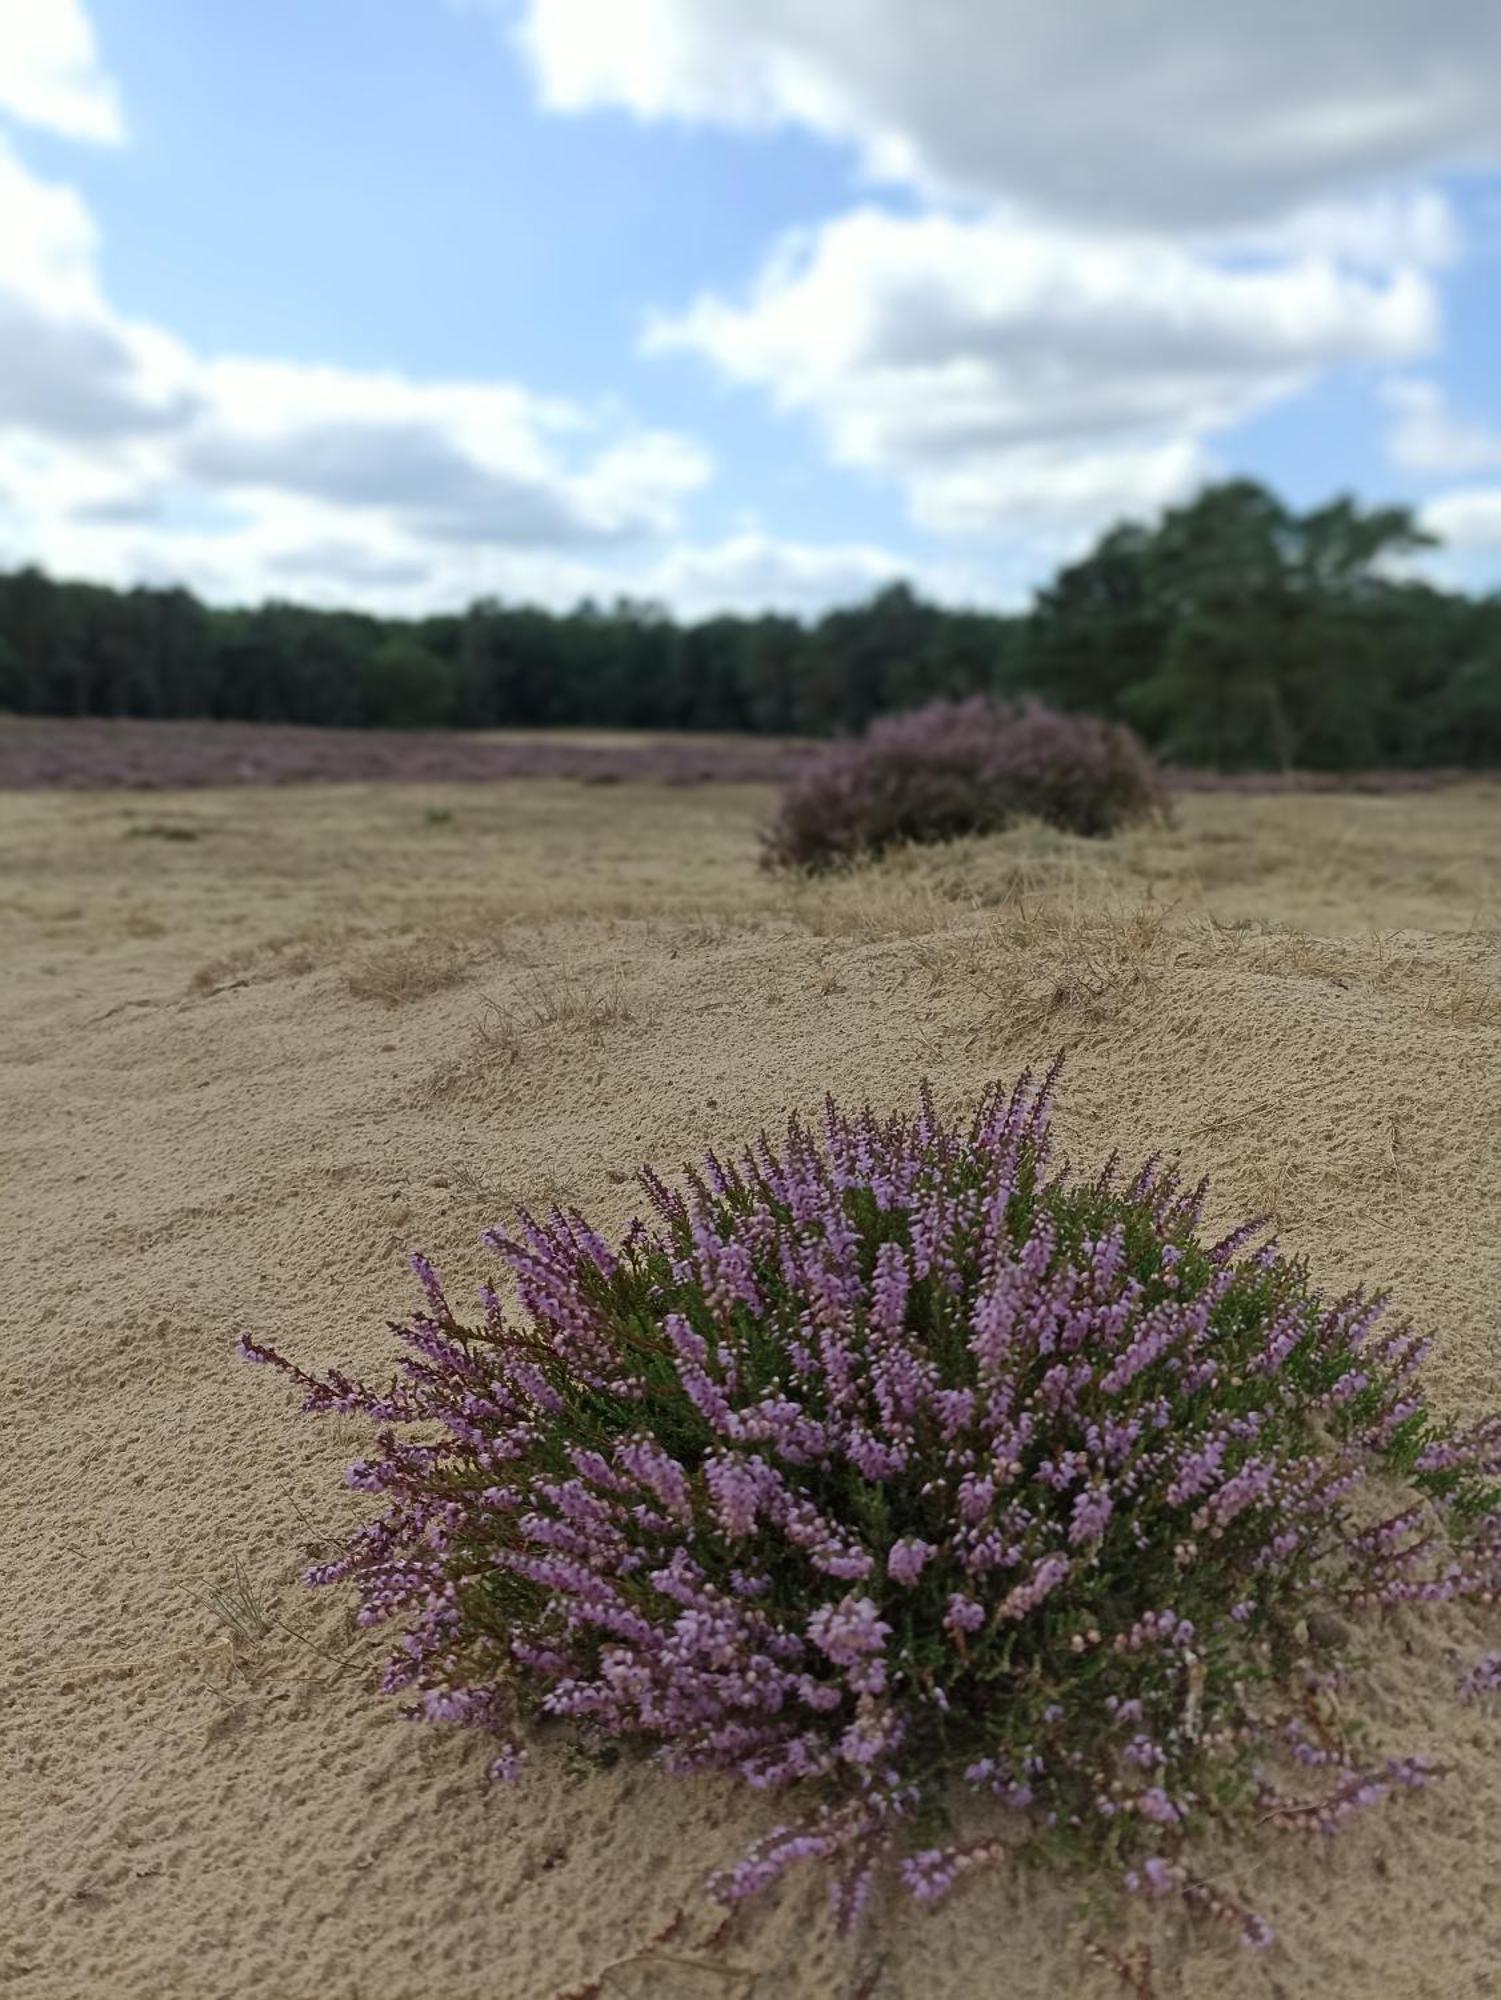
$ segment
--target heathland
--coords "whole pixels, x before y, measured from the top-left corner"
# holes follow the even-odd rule
[[[26,1995],[549,1996],[555,1993],[1018,1996],[1122,1990],[1084,1951],[1073,1882],[990,1872],[933,1915],[834,1939],[815,1882],[792,1881],[708,1961],[700,1881],[777,1815],[741,1788],[578,1759],[560,1734],[517,1788],[488,1788],[481,1743],[403,1723],[371,1687],[377,1652],[339,1593],[307,1594],[300,1574],[363,1505],[339,1484],[368,1427],[300,1419],[280,1387],[233,1356],[244,1331],[319,1363],[379,1373],[411,1291],[403,1254],[420,1246],[457,1282],[487,1275],[478,1232],[522,1203],[574,1202],[613,1230],[634,1212],[633,1170],[742,1140],[823,1097],[903,1104],[925,1074],[945,1106],[1068,1047],[1059,1137],[1081,1163],[1165,1147],[1214,1179],[1213,1220],[1266,1212],[1329,1288],[1374,1281],[1437,1338],[1429,1377],[1444,1409],[1493,1407],[1501,1348],[1501,788],[1477,782],[1405,795],[1202,793],[1179,798],[1175,823],[1089,843],[1028,826],[809,884],[761,873],[755,841],[773,795],[761,785],[570,779],[0,794],[0,1182],[4,1187],[5,1798],[0,1968]],[[1455,1664],[1497,1641],[1481,1617],[1387,1618],[1357,1699],[1382,1747],[1432,1751],[1452,1770],[1426,1794],[1367,1815],[1330,1847],[1266,1828],[1225,1869],[1277,1926],[1277,1951],[1262,1958],[1144,1909],[1162,1995],[1479,1995],[1501,1965],[1494,1885],[1501,1798],[1501,1722],[1454,1698]]]

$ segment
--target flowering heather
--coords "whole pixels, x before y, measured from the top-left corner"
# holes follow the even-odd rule
[[[401,1628],[384,1680],[416,1716],[490,1731],[497,1779],[518,1774],[531,1717],[567,1717],[592,1736],[647,1744],[672,1771],[722,1770],[794,1800],[789,1820],[716,1880],[728,1902],[768,1886],[797,1860],[825,1862],[840,1920],[858,1918],[882,1869],[930,1904],[973,1868],[1038,1844],[1096,1857],[1141,1895],[1173,1896],[1264,1943],[1263,1922],[1193,1873],[1195,1827],[1238,1810],[1297,1829],[1332,1832],[1353,1812],[1435,1775],[1421,1757],[1358,1760],[1319,1694],[1345,1675],[1354,1624],[1371,1607],[1493,1597],[1501,1576],[1501,1418],[1462,1432],[1428,1417],[1417,1381],[1425,1344],[1361,1293],[1326,1303],[1253,1224],[1207,1246],[1198,1234],[1202,1196],[1158,1165],[1081,1180],[1051,1166],[1047,1125],[1057,1067],[1038,1087],[991,1088],[965,1120],[944,1122],[925,1086],[914,1117],[827,1112],[727,1164],[712,1155],[677,1188],[642,1174],[649,1215],[611,1244],[572,1211],[486,1238],[511,1273],[514,1306],[486,1287],[475,1324],[461,1323],[426,1259],[412,1259],[424,1305],[399,1332],[409,1352],[388,1389],[311,1377],[256,1341],[243,1350],[295,1378],[310,1410],[366,1413],[381,1427],[372,1454],[348,1474],[382,1508],[311,1581],[355,1583],[364,1624]],[[946,1816],[966,1787],[988,1801],[986,1838],[960,1845]],[[1476,1671],[1476,1693],[1496,1683],[1494,1657]]]
[[[813,758],[791,778],[763,847],[769,865],[808,869],[825,868],[911,842],[931,842],[998,830],[1025,814],[1081,835],[1103,835],[1164,808],[1167,795],[1149,755],[1129,729],[1084,716],[1061,714],[1035,703],[1010,707],[977,697],[961,702],[940,701],[909,713],[875,720],[862,738],[837,743]]]
[[[0,731],[0,788],[175,789],[204,786],[322,783],[475,783],[537,778],[599,783],[633,781],[680,784],[781,782],[798,769],[813,747],[796,740],[739,734],[624,732],[612,743],[595,742],[578,730],[522,730],[501,734],[469,730],[395,730],[225,721],[8,717]]]

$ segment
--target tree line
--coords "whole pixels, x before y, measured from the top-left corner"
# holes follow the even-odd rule
[[[1501,596],[1469,597],[1417,580],[1404,560],[1429,543],[1405,508],[1363,508],[1346,497],[1299,515],[1256,482],[1215,485],[1151,525],[1120,524],[1040,591],[1030,612],[1011,616],[936,607],[901,583],[810,622],[773,614],[678,623],[660,606],[627,599],[559,614],[483,600],[460,613],[405,620],[271,602],[255,608],[210,608],[181,588],[116,588],[51,579],[33,566],[0,575],[0,709],[22,714],[229,718],[349,727],[454,728],[581,726],[833,735],[939,696],[1025,696],[1131,723],[1164,758],[1222,768],[1501,765]]]

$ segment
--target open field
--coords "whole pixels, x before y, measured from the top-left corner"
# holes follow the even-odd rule
[[[46,788],[167,790],[191,787],[337,782],[471,783],[518,777],[608,783],[632,780],[677,784],[782,782],[817,746],[813,739],[640,729],[384,730],[238,722],[8,716],[0,712],[0,790]],[[1456,781],[1463,774],[1393,768],[1370,772],[1332,773],[1251,771],[1227,776],[1207,769],[1173,770],[1168,777],[1174,790],[1407,792]]]
[[[636,779],[681,784],[779,781],[808,753],[806,743],[770,737],[610,730],[416,731],[329,728],[235,722],[0,717],[0,788],[144,789],[327,782],[463,783],[521,777],[606,782]]]
[[[0,795],[0,1147],[6,1617],[0,1625],[0,1982],[24,1998],[264,1995],[267,2000],[540,2000],[573,1989],[675,2000],[927,2000],[1121,1993],[1120,1981],[1085,1957],[1076,1882],[983,1874],[939,1912],[835,1940],[816,1884],[792,1880],[706,1961],[700,1879],[779,1817],[776,1802],[624,1760],[604,1770],[548,1743],[518,1789],[487,1788],[482,1744],[398,1721],[342,1598],[301,1589],[308,1556],[360,1511],[339,1481],[364,1427],[299,1417],[282,1385],[231,1354],[242,1328],[316,1363],[379,1371],[409,1290],[402,1253],[420,1245],[455,1282],[485,1274],[477,1232],[519,1202],[575,1201],[611,1229],[632,1214],[631,1171],[746,1137],[823,1095],[896,1103],[927,1073],[945,1104],[1069,1046],[1058,1131],[1079,1163],[1165,1148],[1215,1175],[1214,1221],[1269,1211],[1331,1289],[1367,1277],[1438,1334],[1430,1378],[1440,1403],[1472,1413],[1501,1401],[1501,786],[1465,785],[1412,796],[1188,796],[1175,825],[1093,845],[1028,828],[811,887],[772,880],[754,867],[765,787],[540,781]],[[1443,1622],[1390,1618],[1361,1699],[1381,1747],[1434,1752],[1454,1769],[1430,1794],[1371,1813],[1327,1850],[1272,1831],[1219,1863],[1280,1934],[1265,1958],[1143,1908],[1161,1996],[1501,1995],[1501,1718],[1453,1699],[1454,1663],[1501,1642],[1501,1622],[1457,1614]],[[669,1946],[647,1949],[681,1905],[688,1915]]]

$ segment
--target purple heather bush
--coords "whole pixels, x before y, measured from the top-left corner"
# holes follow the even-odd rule
[[[1011,707],[976,696],[963,702],[944,701],[873,722],[862,737],[830,745],[792,778],[763,842],[768,865],[816,871],[881,853],[895,846],[999,831],[1020,817],[1031,816],[1076,834],[1096,837],[1165,809],[1166,793],[1148,752],[1127,728],[1085,716],[1062,714],[1035,703]]]
[[[649,1745],[673,1772],[722,1771],[791,1800],[787,1821],[715,1880],[726,1902],[765,1888],[798,1860],[826,1863],[837,1916],[852,1923],[884,1869],[926,1905],[978,1864],[1039,1849],[1092,1857],[1134,1892],[1184,1899],[1261,1943],[1262,1920],[1194,1872],[1195,1830],[1241,1815],[1330,1832],[1356,1810],[1436,1775],[1422,1757],[1359,1757],[1315,1693],[1348,1675],[1359,1621],[1378,1607],[1494,1598],[1501,1575],[1501,1417],[1461,1430],[1428,1415],[1418,1381],[1426,1344],[1361,1293],[1326,1302],[1254,1224],[1207,1244],[1198,1225],[1204,1196],[1153,1161],[1127,1181],[1110,1165],[1088,1180],[1054,1167],[1047,1134],[1057,1066],[1041,1084],[992,1089],[957,1123],[941,1119],[925,1086],[914,1116],[827,1113],[728,1164],[712,1155],[677,1188],[643,1173],[648,1213],[613,1244],[570,1210],[486,1238],[510,1272],[512,1303],[485,1287],[473,1322],[459,1317],[426,1259],[413,1258],[423,1307],[399,1332],[408,1352],[388,1388],[310,1376],[258,1341],[243,1350],[294,1378],[310,1411],[363,1413],[379,1427],[373,1450],[348,1476],[380,1509],[311,1580],[357,1586],[363,1623],[400,1629],[384,1680],[415,1716],[489,1731],[496,1779],[518,1775],[537,1718],[566,1718],[597,1742]],[[967,1789],[984,1799],[984,1838],[960,1842],[950,1814]],[[1499,1681],[1493,1654],[1465,1690],[1481,1696]]]

